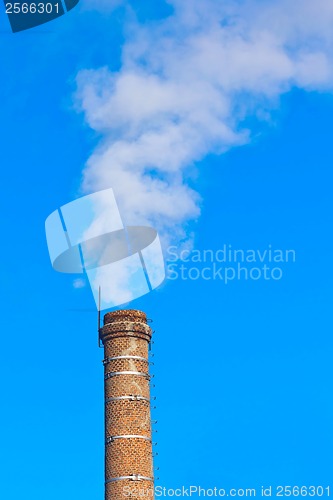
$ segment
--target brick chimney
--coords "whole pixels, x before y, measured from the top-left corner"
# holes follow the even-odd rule
[[[101,337],[104,347],[105,407],[105,500],[122,500],[126,498],[139,498],[139,491],[149,492],[146,497],[153,499],[153,474],[152,437],[150,411],[150,393],[148,351],[152,331],[147,322],[146,314],[137,310],[119,310],[114,312],[108,313],[104,315],[104,325],[101,330]],[[131,492],[132,496],[127,495]]]

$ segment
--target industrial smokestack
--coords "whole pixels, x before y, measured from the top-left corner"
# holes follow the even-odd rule
[[[132,498],[139,498],[139,491],[145,491],[150,498],[154,498],[153,491],[154,487],[151,420],[150,411],[150,383],[148,354],[152,331],[147,322],[146,314],[136,310],[121,310],[105,314],[104,319],[104,325],[101,329],[100,335],[104,346],[105,388],[105,500],[121,500],[131,492]]]

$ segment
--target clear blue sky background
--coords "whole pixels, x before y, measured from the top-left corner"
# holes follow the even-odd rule
[[[146,311],[155,323],[155,383],[158,454],[158,484],[170,487],[194,484],[232,488],[278,485],[330,485],[333,489],[332,268],[332,128],[333,96],[295,90],[283,97],[273,127],[265,126],[254,142],[220,157],[208,156],[202,163],[196,185],[204,200],[202,215],[196,226],[196,247],[217,249],[228,243],[235,248],[292,248],[297,252],[296,263],[283,266],[285,276],[279,281],[235,281],[227,286],[220,281],[174,281],[131,305]],[[75,290],[72,286],[73,277],[52,271],[44,236],[44,220],[56,208],[76,197],[83,165],[97,140],[72,107],[75,75],[80,68],[101,66],[112,56],[117,70],[122,42],[123,10],[104,16],[77,8],[63,18],[29,32],[12,35],[3,10],[0,16],[1,126],[1,317],[0,497],[9,500],[103,499],[103,399],[102,350],[97,349],[96,312],[90,288]],[[140,2],[132,2],[141,21],[164,15],[168,11],[161,2],[139,7]]]

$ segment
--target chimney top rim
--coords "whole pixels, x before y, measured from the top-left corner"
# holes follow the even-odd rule
[[[104,325],[120,321],[129,321],[134,322],[147,323],[147,314],[142,311],[134,309],[123,309],[118,311],[109,312],[104,315]]]

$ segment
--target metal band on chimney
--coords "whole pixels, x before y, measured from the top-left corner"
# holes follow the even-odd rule
[[[103,343],[108,340],[119,337],[135,337],[144,339],[149,342],[151,340],[152,332],[151,328],[147,324],[140,321],[114,321],[111,323],[105,323],[101,330],[101,338]]]
[[[111,436],[106,439],[106,443],[109,444],[113,442],[118,439],[143,439],[149,441],[151,441],[151,439],[149,436],[137,435],[119,435],[117,436]]]
[[[123,355],[119,356],[109,357],[104,360],[103,359],[103,364],[105,365],[112,361],[122,359],[126,359],[142,361],[149,363],[149,361],[148,359],[144,357],[131,355],[125,356],[126,355]]]
[[[122,371],[120,372],[109,372],[105,374],[105,380],[106,380],[115,376],[122,375],[136,375],[145,377],[148,381],[150,378],[149,374],[145,373],[146,372],[130,371]]]
[[[105,484],[107,484],[118,481],[125,480],[141,481],[145,480],[154,482],[154,478],[144,476],[140,475],[130,475],[128,476],[122,476],[115,478],[113,478],[106,480]]]
[[[106,399],[105,402],[106,404],[113,401],[123,400],[138,401],[143,401],[150,402],[150,399],[146,397],[137,395],[127,395],[129,396],[125,396],[111,397]]]

